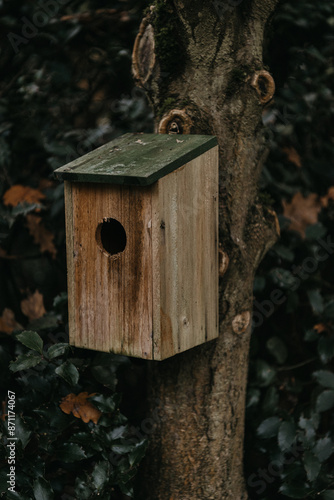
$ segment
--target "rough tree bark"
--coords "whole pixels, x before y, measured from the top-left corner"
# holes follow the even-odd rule
[[[263,256],[277,238],[279,230],[275,214],[261,204],[258,195],[258,180],[266,152],[262,129],[261,114],[264,105],[273,95],[274,83],[269,73],[263,69],[262,52],[264,32],[278,0],[157,0],[146,13],[134,46],[133,69],[137,83],[145,89],[156,115],[156,131],[163,133],[196,133],[217,135],[220,152],[220,275],[220,338],[163,362],[150,362],[148,380],[150,411],[158,409],[157,424],[150,438],[150,445],[143,467],[136,498],[146,500],[187,500],[220,499],[239,500],[247,498],[243,473],[243,446],[245,401],[252,308],[252,290],[254,273]]]

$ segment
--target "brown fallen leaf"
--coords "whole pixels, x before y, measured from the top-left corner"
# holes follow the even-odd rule
[[[7,308],[5,308],[2,314],[2,316],[0,316],[0,331],[5,333],[10,334],[14,331],[13,330],[17,328],[18,329],[23,327],[16,321],[15,316],[13,311]]]
[[[34,294],[31,295],[27,298],[21,301],[21,309],[23,314],[28,317],[30,321],[36,320],[40,318],[46,314],[46,311],[44,307],[43,296],[37,289]]]
[[[320,198],[321,204],[324,208],[328,207],[329,201],[334,201],[334,186],[333,186],[329,188],[327,194],[324,196]]]
[[[47,229],[45,227],[42,222],[42,218],[38,216],[29,213],[26,217],[26,225],[28,229],[30,234],[33,238],[35,243],[40,246],[41,251],[43,252],[47,251],[51,254],[52,258],[55,258],[57,253],[53,240],[54,240],[54,234]]]
[[[325,324],[321,323],[319,324],[317,324],[313,326],[313,329],[319,334],[325,331],[327,331],[327,328]]]
[[[28,186],[18,185],[14,185],[5,192],[3,196],[3,201],[4,205],[8,206],[12,206],[14,207],[21,203],[25,203],[24,202],[32,204],[35,203],[39,203],[46,197],[40,190],[32,188]]]
[[[288,161],[290,162],[299,168],[303,167],[302,166],[301,159],[298,153],[295,148],[291,147],[284,147],[283,150],[287,156]]]
[[[321,209],[321,203],[316,193],[312,193],[305,197],[299,192],[295,194],[290,203],[283,199],[282,203],[284,210],[283,215],[291,220],[289,230],[294,230],[300,233],[302,237],[305,237],[305,230],[307,226],[317,223],[318,219],[318,215]]]
[[[96,408],[95,408],[91,402],[86,399],[96,394],[97,393],[88,394],[88,392],[83,392],[76,395],[72,393],[63,398],[60,404],[60,407],[64,413],[68,414],[72,413],[75,417],[80,418],[83,422],[88,423],[91,419],[96,425],[102,413]]]

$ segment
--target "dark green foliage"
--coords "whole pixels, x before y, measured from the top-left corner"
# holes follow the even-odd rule
[[[70,498],[95,498],[118,499],[121,491],[132,497],[131,480],[145,451],[146,443],[145,438],[140,438],[119,409],[120,398],[114,389],[117,381],[114,367],[129,363],[128,358],[106,354],[100,354],[72,348],[65,343],[58,344],[57,339],[65,335],[54,331],[52,336],[43,334],[43,338],[35,332],[27,331],[2,339],[0,362],[7,375],[1,386],[2,400],[6,400],[7,389],[15,393],[15,398],[16,474],[18,498],[31,498],[31,494],[40,499],[55,498],[64,493]],[[63,398],[70,394],[78,394],[88,391],[92,396],[88,399],[101,413],[99,420],[86,422],[61,410],[60,405]],[[1,491],[5,491],[8,471],[7,456],[7,421],[1,421],[0,470]]]
[[[334,201],[327,197],[328,188],[334,184],[334,143],[327,139],[333,131],[334,98],[332,93],[334,77],[332,31],[334,12],[334,2],[302,2],[283,2],[278,11],[274,22],[272,39],[268,49],[268,63],[274,74],[277,86],[275,100],[266,110],[264,115],[271,152],[263,171],[262,186],[274,201],[274,207],[280,215],[281,238],[262,263],[255,281],[254,329],[252,341],[247,408],[246,459],[246,477],[250,499],[273,500],[287,498],[333,499],[334,482],[333,465],[334,441],[334,325],[333,321],[334,287]],[[327,199],[319,208],[318,222],[307,226],[304,235],[289,228],[290,222],[282,213],[282,198],[289,204],[294,194],[299,192],[306,196],[314,193]]]
[[[145,2],[140,0],[113,1],[99,0],[46,1],[40,2],[11,0],[0,3],[1,51],[0,122],[0,330],[9,327],[8,333],[0,334],[0,390],[2,413],[6,412],[7,390],[15,391],[16,397],[16,493],[7,492],[8,468],[6,442],[7,420],[1,419],[0,480],[2,497],[10,499],[39,499],[60,498],[121,500],[132,496],[132,480],[146,447],[145,434],[137,431],[120,410],[121,398],[116,389],[118,382],[117,371],[124,366],[131,373],[130,361],[122,357],[71,348],[68,344],[64,212],[63,186],[52,177],[54,169],[126,132],[150,132],[152,128],[152,114],[147,105],[144,92],[133,87],[131,79],[131,51]],[[59,409],[61,400],[69,394],[87,393],[95,395],[89,400],[102,414],[97,423],[84,421]],[[5,192],[20,185],[28,190],[29,198],[11,196],[12,204],[6,204]],[[11,325],[3,321],[7,311],[16,318]],[[48,4],[54,13],[44,14]],[[7,334],[16,327],[17,333]],[[33,300],[28,307],[23,302]],[[38,27],[38,18],[43,25]],[[35,221],[35,230],[30,224]]]

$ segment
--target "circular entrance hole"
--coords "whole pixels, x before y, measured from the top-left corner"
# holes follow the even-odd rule
[[[96,239],[99,247],[110,255],[115,255],[123,252],[126,246],[126,233],[121,223],[115,219],[109,218],[105,218],[102,223],[98,225],[96,233]]]

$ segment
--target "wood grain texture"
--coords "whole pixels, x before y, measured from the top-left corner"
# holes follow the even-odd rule
[[[152,353],[152,276],[150,224],[151,216],[151,197],[150,188],[143,188],[107,185],[81,184],[72,184],[73,256],[69,255],[69,293],[74,295],[74,299],[69,306],[74,307],[75,325],[70,324],[70,342],[76,346],[151,359]],[[97,228],[104,218],[114,218],[123,225],[127,238],[125,250],[113,257],[98,246],[96,236]]]
[[[161,360],[217,337],[218,331],[218,147],[214,148],[161,179],[151,187],[121,186],[109,184],[79,183],[65,183],[69,306],[70,343],[76,346],[149,359]],[[109,219],[114,219],[121,223],[126,233],[126,245],[124,251],[112,256],[102,246],[98,228],[100,224]]]
[[[160,263],[160,272],[154,284],[154,289],[160,281],[160,300],[154,300],[154,339],[161,349],[154,349],[154,359],[163,359],[218,337],[218,146],[209,151],[160,180],[154,189],[152,199],[152,213],[160,215],[153,217],[153,260]],[[154,290],[154,297],[159,294]]]
[[[149,185],[207,151],[217,144],[216,137],[204,135],[183,135],[180,139],[178,135],[158,134],[126,134],[54,171],[57,178],[74,182],[90,182],[135,185]]]

